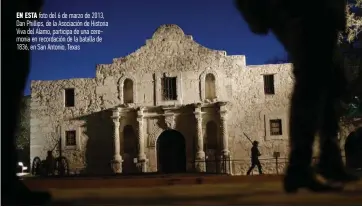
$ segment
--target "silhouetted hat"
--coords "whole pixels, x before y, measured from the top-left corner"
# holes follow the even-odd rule
[[[258,145],[260,143],[257,141],[253,141],[253,145]]]

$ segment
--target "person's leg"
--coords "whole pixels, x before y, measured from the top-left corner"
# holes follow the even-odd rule
[[[289,163],[284,182],[284,187],[287,192],[294,192],[299,188],[306,187],[313,191],[320,191],[335,190],[339,189],[317,181],[314,173],[311,167],[312,149],[315,135],[320,124],[321,116],[320,110],[323,106],[323,102],[326,84],[326,80],[328,80],[332,64],[329,54],[325,54],[331,49],[328,45],[328,42],[324,41],[325,29],[314,20],[305,19],[294,22],[281,28],[276,29],[273,31],[286,48],[292,59],[294,68],[293,69],[295,80],[295,85],[291,101],[290,118],[290,148]]]
[[[248,171],[247,170],[247,175],[250,175],[251,171],[254,169],[255,165],[255,163],[252,163],[252,164]]]
[[[258,161],[257,164],[258,169],[259,173],[259,174],[263,174],[262,169],[262,167],[260,161]]]

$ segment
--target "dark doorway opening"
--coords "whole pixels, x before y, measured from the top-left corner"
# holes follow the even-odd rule
[[[355,131],[350,133],[348,137],[346,138],[345,145],[346,164],[348,168],[354,169],[358,169],[362,168],[362,126]]]
[[[123,173],[127,174],[136,173],[138,172],[137,166],[134,162],[134,158],[137,158],[138,148],[138,141],[137,136],[132,126],[130,125],[126,125],[123,130],[123,136],[124,140],[123,147],[124,151],[123,158]]]
[[[175,130],[167,130],[162,132],[157,141],[158,165],[158,171],[162,173],[182,173],[186,172],[186,147],[185,140],[182,134]]]
[[[206,152],[207,159],[206,164],[206,172],[209,173],[219,173],[220,171],[220,165],[219,160],[220,160],[218,152],[220,151],[220,149],[218,141],[218,133],[217,128],[218,130],[217,124],[213,121],[209,121],[206,125],[206,143],[204,148]]]

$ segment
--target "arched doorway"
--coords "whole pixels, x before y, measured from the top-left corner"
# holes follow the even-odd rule
[[[175,130],[167,130],[162,132],[157,141],[157,151],[158,167],[158,171],[164,173],[181,173],[186,172],[186,147],[185,140],[182,134]]]
[[[345,144],[345,146],[346,164],[348,168],[355,169],[362,168],[362,158],[361,160],[362,154],[362,126],[355,131],[350,133],[346,139]]]

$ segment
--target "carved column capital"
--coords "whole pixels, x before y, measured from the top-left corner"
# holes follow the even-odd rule
[[[200,108],[201,110],[202,104],[203,103],[199,102],[197,103],[192,104],[194,105],[195,109],[198,108]]]
[[[222,122],[223,122],[227,121],[228,115],[227,111],[221,111],[220,114],[220,118]]]
[[[175,129],[176,125],[176,118],[175,114],[165,114],[165,123],[167,127],[167,128],[171,129]]]
[[[137,121],[139,124],[143,124],[143,120],[144,120],[143,116],[139,116],[138,118],[137,116]]]
[[[112,116],[111,117],[114,122],[114,123],[119,122],[120,114],[119,108],[117,107],[113,109],[112,112]]]
[[[221,121],[225,121],[227,120],[228,112],[227,106],[227,102],[221,102],[217,103],[219,104],[219,109],[220,117]]]
[[[139,107],[137,111],[137,113],[138,117],[145,115],[144,114],[144,110],[147,108],[143,107]]]
[[[227,106],[228,108],[228,102],[218,102],[219,107],[219,111],[222,112],[227,112],[228,111]]]
[[[194,110],[194,113],[201,113],[202,111],[202,109],[201,104],[196,104],[196,106]]]

